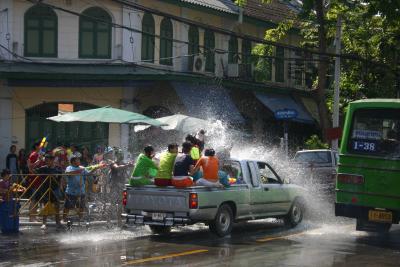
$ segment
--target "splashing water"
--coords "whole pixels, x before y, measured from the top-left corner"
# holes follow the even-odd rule
[[[210,116],[208,120],[209,124],[206,130],[205,147],[209,147],[214,148],[218,157],[220,152],[228,152],[228,156],[237,159],[245,159],[265,161],[271,165],[282,178],[289,179],[291,183],[299,185],[305,188],[308,192],[307,196],[308,210],[311,210],[311,221],[307,222],[315,226],[315,223],[322,225],[343,224],[345,220],[334,216],[333,179],[330,184],[322,183],[315,173],[296,164],[287,159],[280,148],[272,144],[265,143],[255,140],[248,140],[249,136],[239,131],[229,128],[224,121],[217,120]],[[178,133],[175,131],[159,131],[154,135],[148,135],[146,139],[141,140],[142,145],[147,143],[156,144],[157,147],[164,149],[169,142],[180,142],[187,133]],[[192,134],[195,134],[199,129],[193,129]]]
[[[126,240],[151,235],[151,231],[146,227],[135,227],[135,231],[115,229],[104,231],[100,230],[96,230],[87,232],[74,232],[61,235],[57,238],[58,242],[66,244],[77,244],[85,242],[88,243],[106,242],[120,240]]]
[[[333,183],[325,183],[311,171],[295,164],[289,160],[286,160],[281,150],[277,148],[269,148],[268,146],[259,144],[252,144],[244,147],[239,145],[234,147],[231,154],[234,158],[243,159],[250,159],[264,161],[270,164],[276,171],[281,178],[289,179],[291,183],[304,187],[308,192],[306,199],[310,213],[310,219],[321,224],[342,223],[345,221],[334,216],[334,192]]]
[[[312,224],[317,223],[321,225],[338,224],[343,224],[346,220],[334,216],[334,181],[332,180],[326,183],[311,170],[298,165],[287,159],[281,149],[271,144],[267,144],[256,142],[246,142],[245,138],[240,138],[236,131],[233,135],[230,130],[221,122],[218,120],[215,124],[215,128],[208,131],[208,135],[207,142],[214,147],[217,153],[219,149],[230,148],[230,157],[237,159],[246,159],[264,161],[270,164],[276,171],[281,178],[289,179],[291,183],[299,185],[305,188],[308,192],[306,197],[310,218],[313,221]]]

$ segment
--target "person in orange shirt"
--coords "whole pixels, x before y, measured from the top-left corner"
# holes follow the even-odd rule
[[[206,149],[205,152],[205,156],[203,157],[197,162],[195,167],[191,173],[192,175],[197,172],[201,167],[203,171],[203,177],[198,180],[197,179],[196,185],[202,186],[213,187],[224,188],[224,186],[219,182],[218,173],[219,166],[219,162],[218,158],[215,157],[215,153],[214,149]]]

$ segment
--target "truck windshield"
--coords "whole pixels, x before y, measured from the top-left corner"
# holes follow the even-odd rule
[[[329,151],[310,151],[308,152],[300,152],[295,155],[294,159],[296,162],[305,163],[314,163],[327,164],[331,163],[331,155]]]
[[[348,143],[348,150],[352,152],[352,153],[376,156],[387,158],[400,159],[400,109],[362,109],[356,111],[353,120]]]

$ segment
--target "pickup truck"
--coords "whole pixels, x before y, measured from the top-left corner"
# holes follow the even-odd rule
[[[307,176],[317,178],[319,183],[332,184],[333,186],[337,171],[338,156],[338,152],[328,149],[316,149],[314,150],[305,150],[297,151],[293,159],[294,164],[295,164],[310,172]]]
[[[294,227],[302,221],[305,210],[305,189],[299,186],[291,184],[280,177],[268,163],[254,160],[238,160],[232,159],[224,162],[222,167],[231,170],[229,176],[237,179],[237,183],[225,189],[196,186],[180,189],[173,187],[159,187],[150,185],[139,187],[131,187],[127,185],[123,193],[123,204],[125,208],[122,217],[126,219],[127,224],[149,225],[153,233],[164,234],[169,232],[173,226],[201,223],[207,224],[212,232],[222,237],[227,235],[231,232],[234,222],[270,218],[283,218],[285,223],[289,226]]]

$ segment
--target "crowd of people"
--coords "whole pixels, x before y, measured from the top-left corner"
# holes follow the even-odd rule
[[[195,135],[187,135],[184,142],[182,143],[180,153],[178,144],[174,143],[169,144],[166,151],[161,154],[158,161],[154,160],[155,154],[154,148],[150,145],[144,147],[143,152],[137,159],[136,164],[131,175],[129,182],[130,186],[140,186],[153,184],[157,186],[174,186],[180,188],[196,185],[210,187],[224,188],[229,186],[228,177],[237,176],[230,170],[220,168],[220,162],[213,148],[205,148],[204,136],[205,132],[202,130]],[[222,155],[223,159],[229,158],[229,155]]]
[[[103,195],[104,205],[117,203],[123,187],[128,180],[130,185],[135,186],[147,185],[185,187],[196,185],[211,187],[224,188],[230,186],[228,177],[235,177],[234,170],[219,165],[223,160],[229,158],[229,152],[216,155],[214,149],[205,147],[205,133],[203,129],[195,135],[187,135],[180,149],[177,143],[169,144],[166,151],[161,153],[157,160],[155,156],[155,149],[150,145],[144,147],[143,152],[137,157],[131,176],[125,172],[134,164],[124,162],[124,157],[122,151],[116,148],[97,146],[95,153],[92,155],[87,147],[69,146],[60,145],[51,150],[44,151],[42,141],[34,144],[30,153],[26,156],[25,152],[22,148],[16,155],[16,146],[12,145],[6,159],[6,168],[1,172],[0,189],[0,202],[6,200],[13,184],[25,187],[24,196],[29,199],[30,221],[36,221],[36,215],[39,205],[43,210],[49,202],[54,210],[56,225],[62,227],[60,212],[62,207],[62,219],[67,222],[70,209],[77,210],[80,217],[86,206],[88,199],[96,195]],[[43,221],[42,228],[46,230],[47,218],[46,213],[41,213]],[[61,208],[62,200],[64,203]]]
[[[61,201],[64,200],[64,205],[62,214],[64,222],[68,220],[69,211],[76,208],[80,217],[83,213],[88,197],[93,188],[100,188],[99,183],[103,185],[113,183],[124,183],[126,178],[121,172],[131,165],[131,163],[124,164],[122,151],[116,148],[97,146],[96,152],[92,157],[87,146],[80,149],[75,145],[66,146],[61,145],[51,150],[44,151],[42,142],[38,142],[33,145],[32,150],[28,156],[25,156],[25,152],[22,148],[16,155],[16,145],[11,145],[9,153],[6,158],[6,168],[1,172],[0,189],[0,202],[4,202],[11,197],[10,193],[13,185],[23,186],[25,190],[23,193],[25,198],[29,198],[30,221],[36,221],[36,215],[39,205],[42,208],[51,203],[55,216],[55,220],[58,227],[62,227],[59,214]],[[43,213],[42,229],[46,229],[47,217],[45,213]],[[107,187],[100,190],[106,191]],[[94,193],[100,193],[98,189]]]

